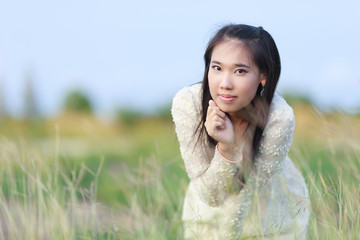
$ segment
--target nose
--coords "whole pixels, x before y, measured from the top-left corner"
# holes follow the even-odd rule
[[[220,84],[220,88],[225,89],[232,89],[233,87],[233,82],[232,82],[233,80],[231,75],[227,73],[225,74],[224,74],[221,80]]]

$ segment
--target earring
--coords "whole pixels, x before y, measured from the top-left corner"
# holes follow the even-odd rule
[[[260,95],[262,98],[264,91],[265,87],[263,86],[261,90]]]

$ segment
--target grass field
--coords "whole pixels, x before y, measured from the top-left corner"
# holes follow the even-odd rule
[[[1,181],[0,198],[0,239],[182,239],[181,211],[188,180],[179,151],[173,124],[166,117],[151,117],[139,119],[132,124],[105,122],[88,115],[68,114],[54,118],[31,123],[17,120],[5,120],[1,121],[0,158],[0,177]],[[309,188],[312,206],[309,233],[309,239],[358,239],[360,230],[360,118],[340,113],[324,114],[307,105],[296,105],[294,109],[296,118],[296,127],[290,157],[302,172]]]

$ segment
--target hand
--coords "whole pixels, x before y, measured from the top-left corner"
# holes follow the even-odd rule
[[[213,138],[220,143],[222,143],[228,146],[232,146],[234,143],[234,131],[233,126],[230,120],[226,114],[220,110],[220,109],[213,100],[209,100],[209,106],[207,110],[207,116],[205,124],[205,128],[206,128],[208,134]]]

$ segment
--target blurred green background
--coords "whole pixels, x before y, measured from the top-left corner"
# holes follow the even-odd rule
[[[19,202],[22,208],[29,208],[29,204],[35,204],[40,212],[45,212],[50,208],[47,204],[41,205],[38,199],[48,199],[53,193],[63,214],[68,215],[69,203],[86,212],[96,211],[92,216],[96,221],[97,231],[91,231],[86,227],[70,229],[71,234],[57,233],[53,236],[64,236],[75,239],[81,237],[107,239],[182,239],[182,230],[181,215],[183,199],[189,180],[184,169],[170,111],[170,102],[151,114],[130,108],[116,109],[113,118],[103,119],[93,115],[92,100],[84,93],[78,90],[69,92],[63,101],[63,110],[56,116],[44,118],[36,114],[36,102],[31,100],[33,94],[27,94],[24,118],[12,118],[3,112],[0,119],[1,144],[2,184],[1,196],[4,201]],[[360,116],[356,114],[350,115],[336,110],[325,113],[313,106],[309,98],[292,93],[283,95],[294,109],[296,118],[296,126],[290,156],[296,165],[302,172],[309,187],[313,206],[321,206],[313,210],[309,236],[321,239],[332,232],[319,233],[328,228],[334,229],[338,235],[344,231],[338,221],[343,201],[339,206],[339,196],[343,194],[345,199],[353,199],[359,189],[360,169],[359,157],[360,127]],[[348,237],[349,228],[355,232],[359,229],[359,213],[356,213],[346,226],[347,232],[344,236]],[[9,204],[5,204],[1,209],[7,213],[3,219],[11,218],[15,214]],[[324,220],[330,217],[319,213],[319,209],[326,211],[336,220],[324,225]],[[28,195],[34,189],[36,197],[29,202]],[[47,191],[39,189],[37,181],[48,187]],[[84,205],[95,204],[95,209],[86,210]],[[357,207],[356,203],[349,203],[352,209]],[[343,192],[348,186],[349,192]],[[64,227],[69,222],[64,221]],[[34,231],[35,236],[40,232]]]

